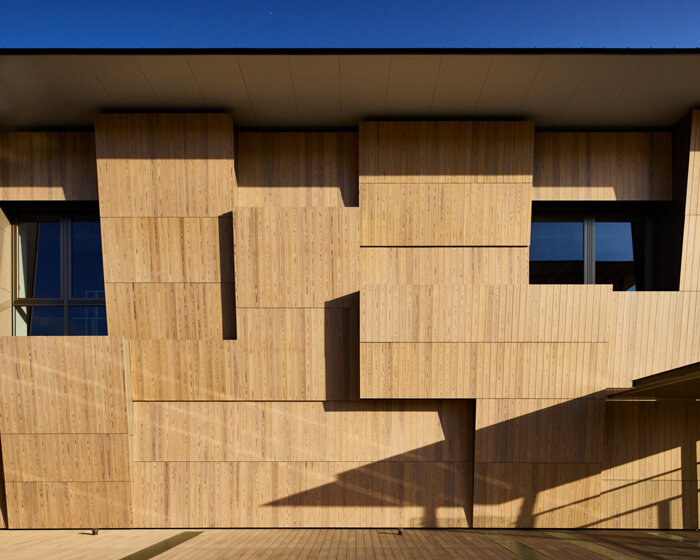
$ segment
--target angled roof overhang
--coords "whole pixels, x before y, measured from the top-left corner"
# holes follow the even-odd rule
[[[700,362],[692,364],[638,379],[633,381],[633,388],[609,395],[608,399],[616,400],[670,398],[690,398],[700,399]]]
[[[660,129],[672,127],[692,108],[700,106],[700,50],[618,50],[497,49],[319,50],[6,50],[0,50],[0,129],[15,130],[91,127],[97,111],[212,110],[232,112],[240,128],[353,128],[363,119],[517,118],[534,120],[541,129]]]

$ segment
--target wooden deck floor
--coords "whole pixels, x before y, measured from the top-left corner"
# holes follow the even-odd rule
[[[674,560],[700,558],[700,533],[687,531],[562,531],[533,530],[527,531],[505,530],[407,530],[401,536],[395,531],[383,529],[220,529],[216,530],[103,530],[95,537],[87,531],[48,530],[40,531],[0,531],[0,558],[16,560],[54,559],[145,560],[156,557],[160,560],[191,559],[203,560],[214,559],[365,559],[382,558],[394,560],[443,559],[522,559],[529,560],[552,559],[603,559],[622,560],[639,559]]]

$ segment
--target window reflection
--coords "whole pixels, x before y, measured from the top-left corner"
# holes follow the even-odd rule
[[[61,276],[60,221],[26,221],[17,224],[17,263],[18,267],[17,280],[17,297],[24,298],[57,298],[61,296],[61,289],[60,280]]]
[[[530,253],[530,284],[582,284],[584,280],[584,221],[536,221],[532,223]]]

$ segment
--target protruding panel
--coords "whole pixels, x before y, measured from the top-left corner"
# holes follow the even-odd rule
[[[362,226],[362,245],[369,246],[525,246],[529,245],[531,201],[531,185],[524,183],[509,184],[505,183],[421,183],[400,184],[392,183],[380,183],[364,186],[361,194]]]
[[[613,294],[617,316],[610,342],[609,362],[611,387],[619,388],[630,387],[633,380],[700,361],[700,292],[619,292]]]
[[[587,527],[600,519],[600,502],[601,482],[599,465],[588,463],[474,463],[474,526],[487,528],[504,527],[536,528],[541,527]]]
[[[233,282],[233,255],[231,221],[217,218],[102,218],[101,225],[103,246],[105,282]]]
[[[286,308],[243,308],[237,310],[237,340],[140,340],[131,342],[131,361],[135,400],[348,400],[359,396],[359,313],[357,309],[331,308],[302,309]]]
[[[607,343],[416,343],[360,343],[360,394],[362,398],[548,398],[573,398],[588,395],[611,386],[605,361],[607,354]]]
[[[34,529],[41,528],[119,528],[132,526],[131,491],[131,482],[6,482],[6,491],[8,498],[8,516],[10,528]]]
[[[475,428],[475,461],[482,463],[533,463],[540,462],[563,463],[600,463],[603,455],[603,429],[605,417],[605,400],[598,398],[585,398],[570,400],[524,399],[503,398],[499,399],[481,399],[477,401]]]
[[[110,335],[124,337],[130,339],[208,339],[221,340],[229,338],[234,329],[235,322],[234,293],[234,283],[105,283],[105,294]]]
[[[472,464],[461,462],[268,462],[247,461],[233,463],[212,462],[134,463],[134,525],[141,527],[232,527],[467,527],[472,493]]]
[[[236,182],[234,168],[234,138],[232,116],[227,114],[100,114],[95,121],[95,130],[101,217],[217,217],[231,211],[233,207]]]
[[[384,403],[343,402],[335,403],[309,402],[201,402],[134,403],[135,425],[134,461],[309,461],[374,461],[399,462],[472,461],[473,447],[473,404],[462,401],[441,401],[429,403],[424,401],[388,401]]]
[[[522,247],[363,247],[360,253],[362,276],[362,285],[393,285],[476,284],[522,284],[528,282],[528,269],[529,263],[528,248]]]
[[[680,288],[681,291],[700,291],[700,215],[685,215],[685,224],[681,265]]]
[[[0,200],[35,201],[74,200],[97,200],[98,197],[94,134],[90,132],[10,132],[0,134]]]
[[[665,132],[535,132],[533,200],[627,200],[672,200],[672,134]]]
[[[238,132],[237,137],[238,177],[238,192],[237,207],[338,207],[358,205],[358,173],[357,132]]]
[[[562,286],[558,285],[492,286],[437,285],[433,286],[364,286],[361,293],[361,342],[606,342],[609,337],[610,302],[612,295],[611,286]]]
[[[532,123],[524,122],[368,122],[360,124],[360,205],[362,212],[362,244],[368,246],[459,246],[480,245],[525,246],[529,244],[533,146],[534,131]]]
[[[6,482],[56,482],[106,481],[127,482],[131,480],[131,475],[128,434],[2,434],[2,448]]]
[[[122,340],[112,337],[0,337],[0,430],[1,434],[16,433],[127,433],[127,400],[131,396],[125,394],[125,354]]]
[[[345,297],[359,290],[359,209],[269,208],[237,208],[234,212],[234,245],[237,307],[321,307],[326,306],[357,307],[357,298]]]

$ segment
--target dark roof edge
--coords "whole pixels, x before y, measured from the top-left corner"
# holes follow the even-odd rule
[[[513,55],[542,54],[591,55],[589,54],[629,55],[700,54],[700,48],[375,48],[172,48],[0,48],[0,55],[59,55],[64,54],[87,55],[91,54],[110,55],[203,55],[207,54],[276,55],[338,55],[345,54],[368,55],[407,54],[446,55],[455,54],[496,54]]]

